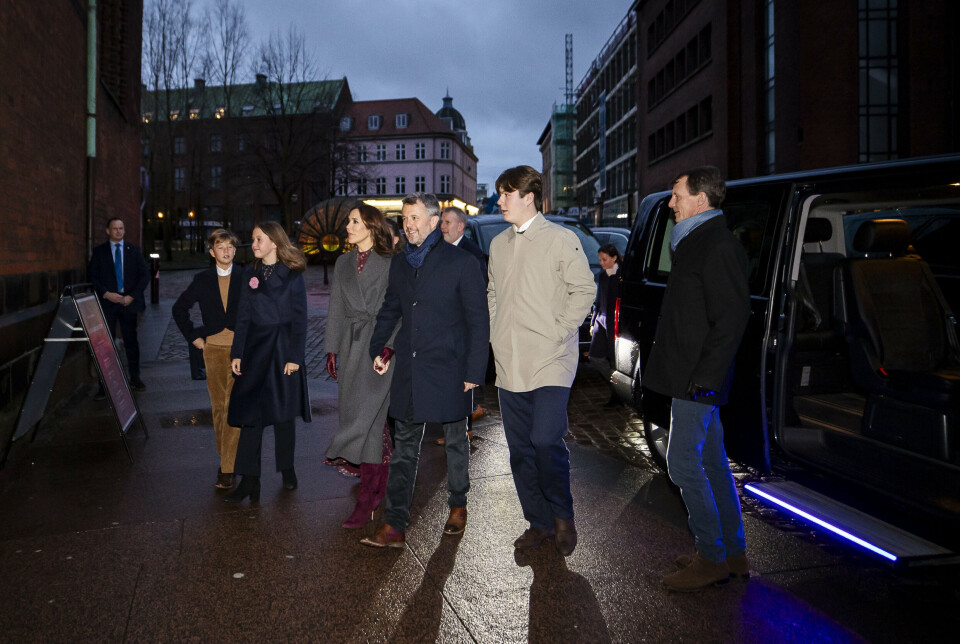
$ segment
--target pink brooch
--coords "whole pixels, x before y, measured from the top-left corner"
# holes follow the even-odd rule
[[[250,288],[255,289],[257,289],[259,285],[259,281],[257,277],[255,276],[250,278],[249,284]]]

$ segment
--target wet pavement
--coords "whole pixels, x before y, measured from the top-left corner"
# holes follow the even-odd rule
[[[336,427],[336,385],[323,374],[322,343],[327,292],[319,267],[307,272],[310,317],[307,369],[315,420],[297,428],[298,490],[286,493],[274,468],[271,430],[265,435],[263,491],[259,504],[236,507],[223,503],[213,486],[217,462],[205,383],[190,379],[186,345],[170,320],[170,305],[193,273],[163,273],[160,304],[150,306],[142,326],[143,377],[149,389],[136,397],[150,436],[135,427],[127,438],[135,463],[128,461],[108,407],[93,400],[94,382],[46,414],[32,441],[16,445],[0,477],[0,642],[247,641],[441,642],[838,641],[954,641],[960,622],[956,568],[896,571],[774,511],[745,500],[745,522],[753,577],[690,595],[665,592],[659,582],[676,555],[693,549],[680,496],[648,456],[637,414],[625,407],[606,409],[607,387],[589,366],[582,366],[570,397],[571,474],[580,543],[573,556],[563,560],[548,543],[525,556],[515,556],[511,543],[526,527],[514,491],[494,386],[485,387],[486,417],[474,424],[468,526],[462,538],[441,535],[446,513],[444,450],[425,439],[406,550],[383,552],[357,545],[376,525],[345,531],[339,524],[352,510],[357,482],[320,463]],[[737,469],[740,482],[757,474]]]

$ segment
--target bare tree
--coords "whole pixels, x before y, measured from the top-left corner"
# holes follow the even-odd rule
[[[325,176],[324,165],[331,158],[327,140],[331,127],[330,97],[324,94],[329,84],[319,83],[315,54],[308,48],[304,34],[292,24],[286,33],[275,32],[258,47],[254,64],[258,79],[254,92],[265,116],[261,141],[253,148],[258,173],[275,196],[280,207],[283,224],[288,231],[292,231],[296,205],[294,195],[303,188],[308,177]]]
[[[250,40],[244,6],[237,0],[214,0],[213,7],[208,14],[209,30],[209,57],[213,83],[223,87],[224,105],[227,116],[234,116],[232,100],[238,73],[247,67],[246,60]]]

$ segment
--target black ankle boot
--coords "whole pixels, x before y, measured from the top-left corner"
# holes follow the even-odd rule
[[[285,490],[295,490],[298,486],[298,481],[293,467],[288,469],[282,470],[283,486]]]
[[[250,497],[251,502],[258,502],[260,494],[260,482],[259,477],[245,475],[241,477],[241,481],[235,490],[222,498],[225,502],[237,504],[242,502],[246,497]]]

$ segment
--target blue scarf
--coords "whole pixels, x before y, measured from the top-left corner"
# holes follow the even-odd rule
[[[688,218],[676,223],[670,234],[670,240],[671,250],[675,251],[680,242],[695,229],[707,221],[724,213],[719,209],[711,209],[692,216]]]
[[[405,257],[408,263],[415,269],[419,269],[423,264],[428,253],[437,243],[442,237],[442,233],[439,227],[436,227],[418,247],[408,243],[404,250]]]

